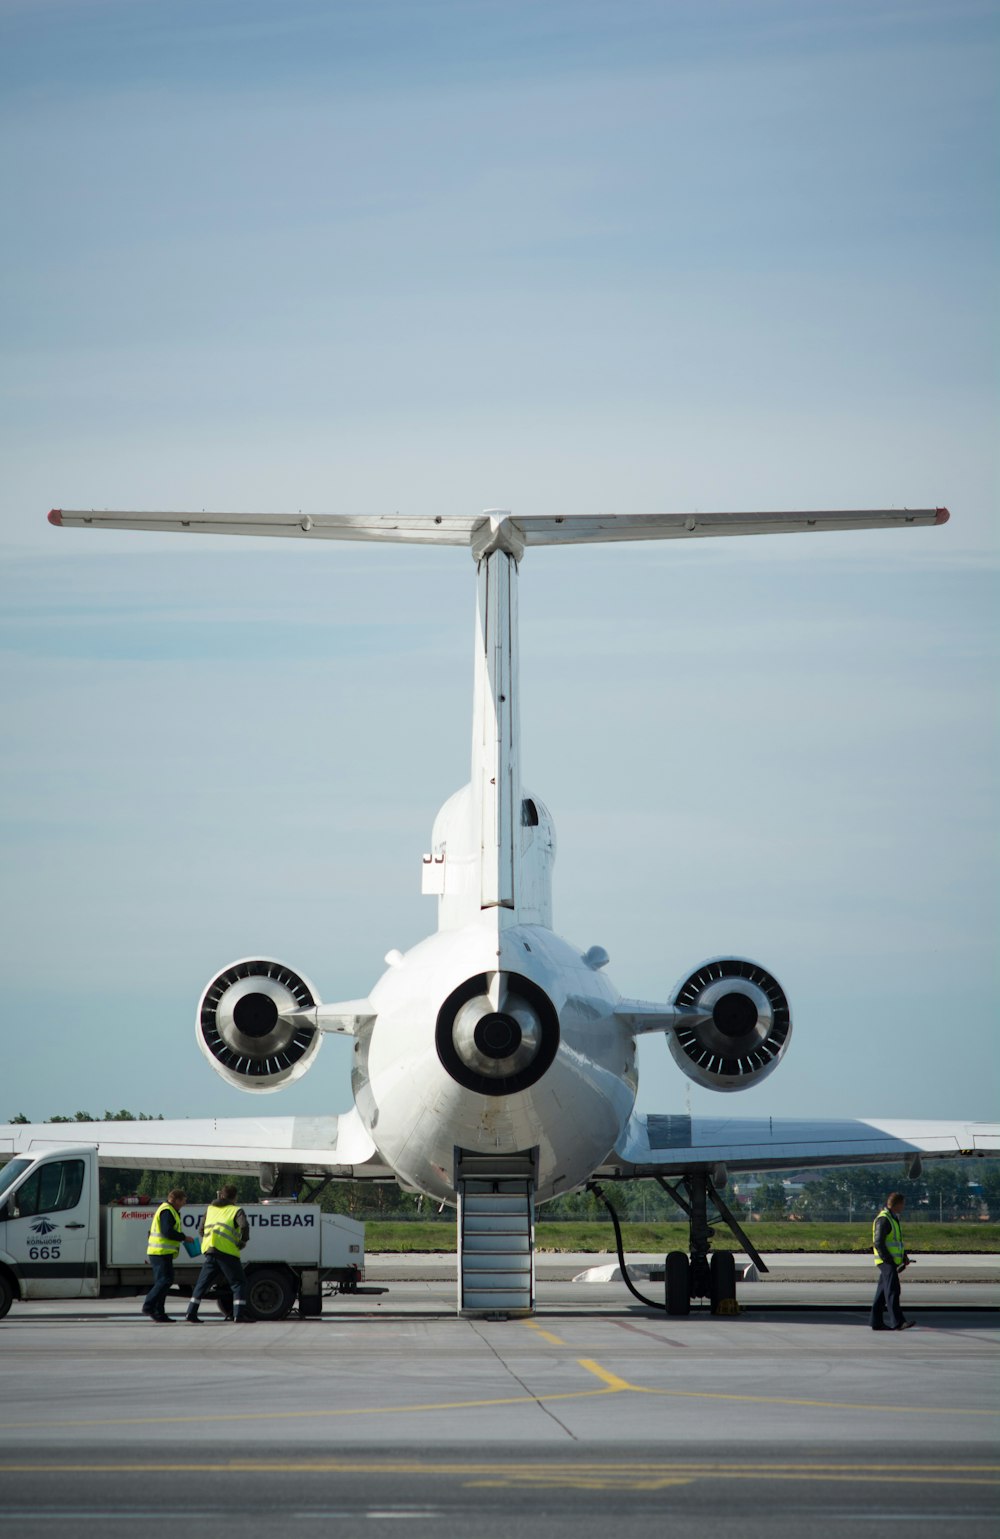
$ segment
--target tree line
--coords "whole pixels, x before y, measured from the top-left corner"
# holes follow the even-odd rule
[[[897,1190],[907,1198],[907,1222],[1000,1221],[1000,1159],[954,1160],[929,1161],[917,1179],[903,1177],[897,1164],[835,1168],[820,1176],[813,1171],[785,1180],[771,1171],[755,1182],[752,1173],[734,1174],[722,1197],[739,1220],[807,1220],[853,1223],[879,1210],[889,1190]],[[330,1181],[314,1198],[325,1211],[343,1213],[360,1220],[440,1219],[452,1223],[453,1211],[426,1197],[401,1191],[394,1183]],[[171,1186],[184,1187],[191,1202],[209,1202],[224,1179],[234,1181],[241,1203],[261,1200],[256,1176],[101,1168],[100,1193],[102,1203],[119,1202],[130,1196],[161,1198]],[[619,1216],[626,1221],[661,1223],[683,1219],[682,1211],[656,1180],[646,1179],[604,1183]],[[591,1192],[581,1191],[549,1201],[539,1211],[544,1220],[609,1221],[606,1209]],[[122,1109],[96,1118],[86,1111],[45,1119],[50,1124],[103,1121],[155,1121],[163,1118]],[[11,1123],[28,1123],[31,1119],[19,1113]]]

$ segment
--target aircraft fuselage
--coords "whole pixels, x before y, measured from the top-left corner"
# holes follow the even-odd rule
[[[573,947],[543,926],[518,925],[500,930],[488,912],[481,922],[430,936],[390,966],[369,995],[377,1019],[358,1033],[354,1049],[353,1088],[357,1109],[376,1146],[403,1182],[446,1202],[455,1198],[456,1149],[491,1155],[535,1151],[537,1197],[542,1200],[582,1184],[613,1148],[633,1109],[637,1087],[635,1037],[614,1015],[618,991]]]

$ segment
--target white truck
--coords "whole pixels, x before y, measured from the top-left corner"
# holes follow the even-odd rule
[[[13,1300],[102,1298],[134,1296],[147,1292],[153,1277],[145,1258],[149,1227],[159,1202],[100,1205],[98,1155],[93,1146],[60,1147],[28,1157],[14,1157],[0,1169],[0,1319],[7,1314]],[[334,1283],[341,1292],[356,1292],[364,1274],[364,1225],[345,1216],[325,1213],[316,1205],[291,1202],[242,1204],[250,1225],[250,1239],[242,1257],[249,1283],[248,1304],[257,1320],[279,1320],[288,1315],[297,1301],[302,1316],[321,1313],[323,1283]],[[175,1290],[190,1294],[203,1258],[182,1248],[175,1262]],[[180,1210],[185,1236],[196,1240],[205,1205],[190,1204]]]

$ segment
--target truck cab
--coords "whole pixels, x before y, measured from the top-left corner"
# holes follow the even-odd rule
[[[5,1314],[12,1298],[96,1298],[100,1292],[99,1223],[99,1189],[97,1151],[92,1147],[58,1148],[47,1153],[14,1158],[0,1169],[0,1316]]]

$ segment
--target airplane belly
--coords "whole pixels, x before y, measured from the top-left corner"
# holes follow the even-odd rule
[[[536,1196],[541,1201],[582,1184],[614,1145],[631,1115],[636,1091],[634,1040],[613,1016],[614,989],[582,964],[579,953],[546,931],[523,926],[502,935],[478,925],[462,936],[430,937],[386,974],[371,995],[377,1019],[355,1042],[354,1092],[358,1111],[383,1157],[405,1182],[442,1201],[455,1201],[456,1149],[500,1155],[536,1150]]]

